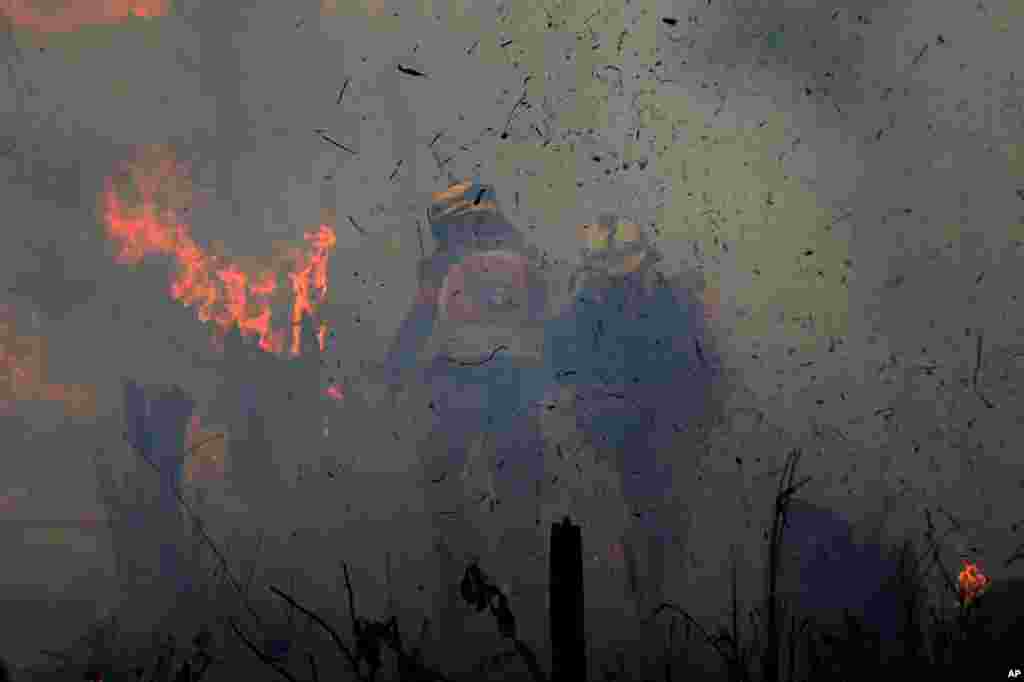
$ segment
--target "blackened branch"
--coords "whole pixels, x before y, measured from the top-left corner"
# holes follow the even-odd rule
[[[337,631],[328,623],[324,619],[314,612],[301,605],[293,598],[275,586],[268,586],[270,591],[285,601],[293,608],[306,616],[326,631],[332,640],[345,657],[357,678],[360,678],[358,662],[354,655],[341,638]]]

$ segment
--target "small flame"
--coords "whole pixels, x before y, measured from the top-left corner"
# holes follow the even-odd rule
[[[103,196],[103,211],[108,237],[121,245],[116,261],[122,264],[137,264],[149,255],[170,255],[177,266],[177,273],[170,286],[171,298],[195,309],[199,321],[215,323],[217,329],[214,348],[222,348],[223,336],[236,324],[244,337],[256,336],[261,350],[277,354],[285,352],[286,330],[272,328],[272,306],[279,291],[278,271],[285,268],[293,298],[290,317],[292,324],[291,355],[300,354],[300,323],[305,315],[314,316],[315,308],[325,301],[328,288],[328,258],[336,243],[335,230],[325,224],[305,235],[310,251],[290,249],[266,262],[248,261],[244,267],[239,259],[230,262],[218,249],[204,248],[192,238],[189,226],[180,219],[192,198],[187,166],[174,161],[173,153],[165,147],[149,147],[134,163],[128,165],[129,186],[138,196],[136,206],[123,199],[113,177],[107,179]],[[326,324],[321,323],[318,334],[320,349],[324,349]]]
[[[965,606],[969,606],[990,587],[991,580],[981,572],[980,568],[977,564],[964,560],[964,566],[959,575],[959,594],[961,603]]]
[[[297,356],[300,352],[300,324],[305,315],[313,316],[314,301],[321,304],[326,298],[328,286],[327,277],[328,254],[336,244],[336,236],[332,229],[325,225],[321,225],[318,231],[305,234],[305,240],[311,243],[312,254],[296,254],[297,272],[289,274],[295,301],[292,310],[292,340],[291,353]],[[324,349],[326,326],[321,324],[317,333],[320,349]]]

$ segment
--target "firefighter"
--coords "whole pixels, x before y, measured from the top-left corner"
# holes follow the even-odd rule
[[[543,473],[543,445],[536,411],[544,380],[543,328],[547,307],[546,286],[537,267],[537,250],[527,246],[521,232],[504,217],[492,186],[466,180],[435,194],[426,216],[438,249],[419,264],[419,293],[386,355],[385,370],[395,393],[419,370],[428,392],[432,426],[420,450],[424,462],[427,503],[437,535],[437,548],[441,556],[442,626],[446,638],[461,628],[458,584],[467,560],[483,557],[493,549],[503,558],[526,558],[530,566],[501,569],[519,602],[534,600],[522,610],[543,613],[543,542],[538,516],[538,492]],[[489,500],[470,494],[462,479],[472,450],[479,447],[489,455],[493,487]],[[481,537],[466,514],[476,506],[497,522],[494,538]]]
[[[694,424],[708,406],[715,365],[704,330],[705,310],[690,292],[669,282],[656,266],[661,257],[638,224],[606,213],[596,223],[579,226],[576,233],[583,245],[583,261],[569,282],[574,297],[564,312],[549,323],[547,338],[551,374],[575,397],[577,429],[594,448],[610,455],[615,463],[627,512],[626,531],[616,550],[626,562],[627,591],[639,612],[655,607],[663,600],[665,553],[672,529],[665,504],[673,472],[658,459],[674,432]]]

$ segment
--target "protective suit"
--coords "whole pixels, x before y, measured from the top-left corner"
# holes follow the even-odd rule
[[[458,583],[467,560],[484,556],[493,548],[500,556],[528,560],[530,567],[495,569],[500,581],[507,581],[521,604],[532,599],[522,610],[543,612],[542,534],[537,521],[538,490],[543,476],[543,447],[536,411],[544,386],[543,341],[548,296],[536,264],[536,250],[527,248],[521,233],[502,215],[493,187],[466,181],[434,195],[427,217],[439,250],[419,264],[419,296],[400,327],[384,363],[393,387],[401,386],[418,371],[429,393],[432,429],[419,450],[423,463],[427,503],[434,522],[441,559],[442,630],[459,631]],[[490,457],[491,494],[471,496],[462,479],[472,452],[477,446]],[[485,539],[466,516],[477,508],[487,508]],[[493,564],[497,557],[484,558]]]
[[[707,407],[716,363],[704,332],[704,308],[690,293],[678,287],[673,288],[655,267],[660,256],[637,225],[607,214],[597,223],[579,227],[578,236],[584,243],[583,262],[569,283],[575,294],[567,309],[548,324],[547,343],[552,375],[575,394],[577,427],[592,446],[613,456],[628,513],[627,530],[621,546],[627,566],[627,589],[642,611],[657,605],[662,599],[665,552],[674,526],[664,507],[673,471],[658,456],[671,442],[671,433],[687,428]],[[646,556],[646,571],[636,567],[638,554]]]

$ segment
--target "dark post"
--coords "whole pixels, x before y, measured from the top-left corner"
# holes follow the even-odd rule
[[[552,652],[552,682],[586,682],[586,656],[585,652],[583,564],[581,529],[566,516],[563,521],[551,524],[550,577],[549,585],[550,595],[550,636]]]

